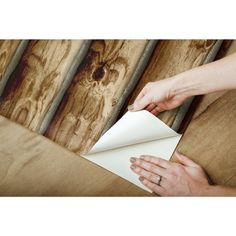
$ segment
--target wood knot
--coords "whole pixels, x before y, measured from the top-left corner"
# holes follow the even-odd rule
[[[98,81],[102,79],[104,77],[105,73],[103,66],[98,67],[95,71],[94,71],[92,76],[94,80]]]

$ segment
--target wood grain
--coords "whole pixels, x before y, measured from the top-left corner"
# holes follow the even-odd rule
[[[0,115],[0,195],[9,196],[86,196],[151,196],[151,194],[137,187],[131,183],[92,163],[56,144],[44,137],[28,130],[20,125],[10,121]]]
[[[203,96],[195,112],[189,125],[186,130],[182,139],[178,146],[178,149],[198,163],[205,169],[214,183],[219,184],[236,187],[236,124],[235,126],[236,118],[236,90],[224,91],[210,94]],[[236,41],[234,41],[228,50],[226,56],[236,51]],[[218,54],[222,56],[222,51]]]
[[[0,79],[1,81],[2,77],[6,70],[11,60],[15,53],[18,46],[19,46],[20,40],[0,40]]]
[[[202,64],[210,51],[216,42],[215,40],[162,40],[158,42],[148,66],[127,103],[124,110],[127,110],[127,105],[131,105],[141,90],[147,83],[164,79],[198,66]],[[178,110],[177,108],[172,110],[163,112],[158,116],[165,123],[170,126],[172,125],[175,119]]]
[[[9,80],[3,93],[0,103],[0,114],[17,122],[32,130],[37,131],[39,128],[41,123],[53,100],[59,91],[61,86],[68,71],[82,44],[82,40],[40,40],[38,41],[31,41],[28,46],[23,56]]]
[[[52,123],[49,127],[46,136],[63,146],[77,153],[85,152],[94,144],[101,134],[105,125],[108,122],[117,103],[124,91],[148,42],[147,40],[107,40],[103,41],[94,41],[92,44],[88,54],[81,65],[56,114]]]

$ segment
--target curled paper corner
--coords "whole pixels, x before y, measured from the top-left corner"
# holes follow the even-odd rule
[[[134,156],[137,157],[144,154],[161,157],[167,160],[169,160],[173,153],[181,137],[181,135],[177,133],[156,117],[147,111],[143,109],[142,111],[132,112],[129,111],[108,130],[95,144],[87,154],[82,156],[88,160],[93,162],[106,169],[129,181],[143,189],[150,192],[139,180],[137,175],[130,170],[130,157]]]

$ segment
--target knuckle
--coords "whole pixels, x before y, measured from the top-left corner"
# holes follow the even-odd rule
[[[156,98],[154,96],[150,95],[149,94],[149,99],[151,103],[155,103],[156,102]]]
[[[139,159],[138,164],[143,167],[145,166],[145,161],[141,160],[140,161]]]
[[[144,182],[145,184],[145,185],[151,189],[153,189],[154,184],[147,179],[146,178]]]
[[[150,188],[151,188],[151,183],[146,179],[144,179],[143,182],[144,185]]]
[[[160,188],[161,187],[155,186],[153,189],[153,190],[157,195],[161,196],[165,196],[165,190]]]
[[[156,171],[156,167],[153,165],[148,165],[150,166],[149,169],[151,172],[155,172]]]
[[[155,157],[155,162],[159,165],[161,163],[161,159],[159,157]]]
[[[146,155],[140,155],[140,158],[145,159],[146,159]]]
[[[136,165],[140,165],[141,162],[140,159],[136,159],[135,163]]]
[[[149,172],[147,175],[147,178],[152,181],[155,179],[154,175],[153,174]]]
[[[152,166],[151,164],[145,161],[141,160],[140,161],[140,166],[141,166],[146,169],[149,170],[151,170]]]
[[[142,169],[138,167],[136,167],[135,170],[136,173],[141,174],[142,173]]]
[[[147,155],[143,155],[143,160],[148,161],[150,161],[150,156]]]

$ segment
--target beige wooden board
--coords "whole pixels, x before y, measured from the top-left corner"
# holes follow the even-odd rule
[[[36,40],[30,42],[23,56],[9,80],[4,91],[3,92],[0,104],[0,114],[23,125],[28,128],[35,131],[39,130],[41,124],[50,106],[60,90],[60,89],[73,61],[78,53],[81,47],[83,41],[79,40],[43,40],[35,41]]]
[[[117,103],[129,83],[136,66],[149,40],[99,40],[93,42],[87,56],[82,63],[71,85],[66,93],[58,110],[53,120],[46,133],[46,136],[61,145],[77,153],[86,152],[97,140],[100,136],[105,126],[111,117]]]
[[[127,181],[117,176],[71,152],[40,135],[30,131],[19,125],[1,116],[0,117],[0,195],[11,195],[58,196],[92,196],[115,196],[119,195],[130,196],[150,196],[150,194]]]
[[[192,119],[179,144],[178,149],[204,167],[207,172],[214,183],[219,184],[236,187],[236,113],[236,90],[225,91],[204,95],[194,114]],[[228,50],[227,55],[236,52],[236,41],[234,41]]]

